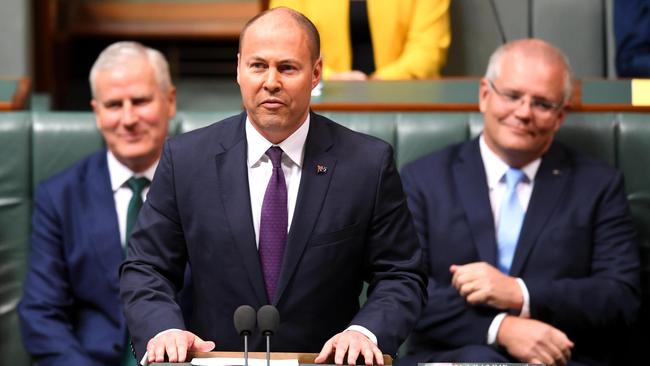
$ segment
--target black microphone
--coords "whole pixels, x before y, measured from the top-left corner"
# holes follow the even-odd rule
[[[255,326],[255,310],[251,306],[247,305],[241,305],[235,310],[234,315],[234,325],[239,335],[244,337],[244,350],[245,366],[248,366],[248,336],[250,336]]]
[[[279,312],[274,306],[270,305],[264,305],[259,309],[257,313],[257,317],[258,325],[262,334],[262,335],[266,337],[266,354],[267,366],[270,366],[270,338],[276,331],[279,325],[280,319]]]

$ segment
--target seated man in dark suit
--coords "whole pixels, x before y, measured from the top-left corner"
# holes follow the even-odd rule
[[[484,118],[484,130],[479,138],[444,149],[405,166],[402,176],[409,203],[429,265],[428,303],[411,338],[411,349],[403,364],[427,361],[479,361],[544,363],[548,365],[609,365],[616,337],[634,322],[639,306],[639,261],[635,229],[629,212],[621,173],[603,163],[575,151],[553,140],[565,116],[565,107],[571,94],[571,74],[568,62],[561,52],[544,41],[529,39],[511,42],[498,48],[490,59],[486,75],[481,81],[479,99]]]
[[[244,344],[232,324],[233,313],[242,303],[258,308],[269,303],[277,307],[282,320],[271,344],[273,351],[321,352],[315,362],[324,362],[331,354],[337,364],[354,363],[361,355],[367,365],[383,364],[382,352],[393,354],[411,330],[425,302],[426,278],[420,248],[393,159],[392,149],[387,142],[349,130],[309,110],[311,90],[318,84],[322,71],[318,31],[304,15],[287,8],[275,8],[252,18],[241,32],[237,71],[245,112],[202,129],[178,136],[166,142],[154,181],[131,238],[128,257],[121,269],[121,295],[138,356],[145,354],[148,361],[162,361],[166,354],[171,362],[186,360],[187,351],[242,350]],[[191,262],[194,305],[191,324],[185,322],[172,295],[181,283],[183,263]],[[252,350],[265,350],[262,335],[254,333],[249,342]],[[365,280],[369,283],[368,301],[360,308],[358,298]]]
[[[148,190],[148,183],[153,177],[167,134],[169,120],[175,113],[176,106],[175,89],[172,85],[167,63],[162,53],[133,42],[118,42],[105,49],[99,56],[90,73],[90,82],[93,95],[92,105],[98,127],[106,142],[107,148],[91,155],[39,185],[35,194],[30,259],[23,297],[18,307],[23,341],[28,351],[40,366],[59,365],[136,365],[127,335],[127,327],[119,297],[118,269],[125,256],[127,238],[138,210]]]

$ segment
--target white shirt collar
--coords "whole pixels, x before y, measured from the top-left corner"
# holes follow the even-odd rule
[[[495,153],[491,150],[485,141],[484,135],[482,133],[479,139],[480,152],[486,172],[486,176],[489,189],[494,189],[500,182],[505,173],[510,167]],[[521,168],[528,179],[528,182],[532,183],[541,163],[541,158],[538,158]]]
[[[286,156],[295,164],[300,167],[302,166],[304,154],[304,147],[309,130],[310,120],[310,114],[308,113],[304,123],[291,135],[277,145],[281,148]],[[261,135],[252,124],[252,123],[247,115],[245,128],[247,141],[248,165],[249,168],[253,167],[265,154],[270,147],[274,145]]]
[[[115,193],[119,188],[123,187],[127,180],[133,176],[140,177],[145,177],[152,181],[154,176],[155,171],[158,164],[158,160],[142,173],[134,173],[126,166],[119,161],[110,150],[107,150],[107,160],[112,190]]]

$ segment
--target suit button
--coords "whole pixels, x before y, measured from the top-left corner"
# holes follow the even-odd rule
[[[113,346],[113,350],[116,352],[121,352],[123,347],[121,347],[123,346],[117,343],[116,342]]]

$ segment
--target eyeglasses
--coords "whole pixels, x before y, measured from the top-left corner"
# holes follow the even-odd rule
[[[561,104],[552,102],[543,98],[531,97],[530,100],[530,106],[534,113],[540,116],[547,116],[561,108]],[[515,91],[506,90],[506,91],[499,90],[494,84],[492,80],[488,80],[490,88],[495,91],[496,95],[497,93],[505,103],[514,108],[518,107],[523,103],[525,103],[525,94]]]

